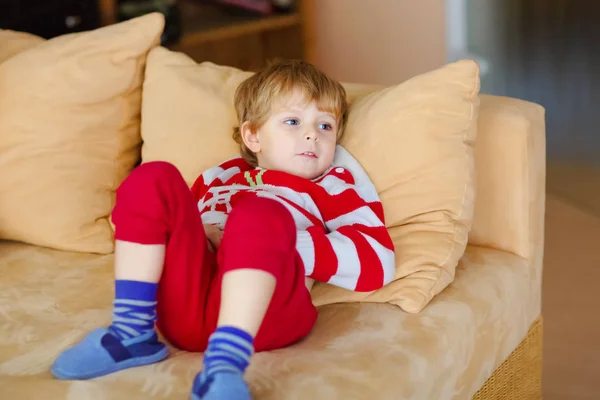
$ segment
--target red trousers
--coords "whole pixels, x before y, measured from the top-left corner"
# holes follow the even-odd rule
[[[292,216],[284,206],[273,200],[250,196],[236,205],[228,217],[223,238],[217,253],[210,251],[198,208],[191,192],[180,173],[173,165],[163,162],[150,162],[137,167],[118,189],[112,218],[116,228],[115,236],[117,240],[146,244],[166,244],[165,262],[157,293],[157,327],[167,340],[180,349],[191,351],[205,351],[209,337],[216,328],[221,298],[221,283],[224,274],[232,270],[246,268],[264,270],[276,278],[275,291],[254,343],[256,352],[288,346],[309,334],[317,318],[317,313],[305,284],[304,270],[295,253],[296,230]]]

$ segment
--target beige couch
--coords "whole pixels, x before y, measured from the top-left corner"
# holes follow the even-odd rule
[[[319,320],[314,331],[307,340],[290,348],[256,355],[247,375],[256,399],[351,399],[366,398],[389,399],[465,399],[472,396],[483,399],[530,399],[541,397],[541,285],[544,211],[545,133],[542,107],[519,100],[482,95],[476,158],[478,186],[475,221],[467,251],[459,265],[455,281],[418,314],[406,314],[393,305],[361,303],[321,306]],[[64,347],[95,327],[110,322],[112,287],[112,256],[64,252],[23,244],[5,242],[0,244],[0,268],[2,288],[0,292],[0,391],[6,399],[30,399],[42,397],[49,399],[186,398],[194,375],[201,365],[201,355],[174,351],[167,361],[85,382],[64,382],[53,379],[49,372],[50,363]]]
[[[415,264],[405,261],[411,240],[434,218],[417,225],[418,214],[410,221],[416,232],[402,236],[401,226],[390,227],[396,244],[404,237],[406,246],[399,246],[398,280],[379,296],[366,297],[367,302],[347,301],[319,306],[319,322],[309,337],[288,349],[256,354],[246,375],[256,399],[532,399],[541,397],[541,286],[545,188],[545,136],[544,111],[540,106],[515,99],[481,95],[476,103],[478,81],[471,64],[460,64],[438,75],[408,84],[404,98],[409,106],[433,99],[435,108],[444,106],[450,118],[459,118],[456,126],[463,126],[464,118],[453,108],[456,101],[467,106],[466,120],[476,123],[477,141],[461,141],[457,151],[474,146],[475,194],[474,215],[464,212],[470,231],[464,254],[459,244],[450,246],[460,255],[457,269],[448,262],[450,285],[421,302],[422,310],[403,311],[407,303],[390,301],[421,293],[414,288],[433,277],[414,270],[405,274],[402,269]],[[53,378],[48,369],[57,355],[92,329],[110,324],[113,281],[111,245],[108,239],[110,230],[105,220],[98,230],[80,222],[91,209],[104,216],[110,208],[110,192],[140,157],[140,94],[141,68],[160,21],[154,20],[146,38],[137,27],[129,37],[124,26],[111,30],[108,41],[102,33],[40,45],[38,38],[16,43],[11,52],[15,54],[26,47],[35,49],[3,63],[0,55],[0,109],[0,166],[15,165],[0,178],[0,204],[13,204],[13,211],[0,210],[0,234],[36,245],[0,240],[0,397],[10,399],[98,399],[187,398],[193,377],[201,367],[201,354],[190,354],[171,348],[171,356],[164,362],[87,381],[60,381]],[[63,87],[59,101],[50,90],[50,101],[41,102],[43,112],[36,111],[41,83],[50,82],[53,90],[63,76],[72,81],[104,62],[95,80],[87,80]],[[77,147],[81,153],[65,159],[77,166],[90,164],[84,141],[94,136],[91,147],[101,168],[77,171],[48,152],[64,146],[63,157]],[[7,113],[18,99],[24,110],[44,117],[41,130],[38,121]],[[148,73],[144,91],[144,107],[150,107],[152,86],[159,81],[156,67]],[[111,89],[102,82],[109,70],[111,82],[123,81],[123,95],[108,94]],[[154,105],[153,114],[142,113],[142,137],[148,145],[148,120],[162,107]],[[129,62],[129,54],[120,48],[128,40],[141,50],[132,57],[138,62]],[[424,95],[443,86],[458,93],[455,97]],[[61,212],[62,203],[85,195],[94,203],[70,204]],[[117,133],[115,143],[101,142],[111,128]],[[337,299],[322,289],[319,304]],[[39,167],[47,158],[58,166],[42,171]],[[18,168],[20,175],[11,191],[5,190]],[[33,180],[37,189],[25,178],[28,172],[45,175]],[[62,172],[68,173],[72,180],[50,181]],[[84,54],[76,63],[65,61],[75,54]],[[76,180],[89,175],[99,179],[82,183]],[[29,78],[18,84],[14,77],[24,73]],[[57,250],[58,246],[71,246],[78,251]],[[22,156],[34,148],[35,159]],[[435,219],[431,231],[443,230]],[[56,137],[68,131],[70,136],[59,141]],[[126,151],[109,153],[120,144]],[[68,63],[70,71],[56,74]],[[396,198],[384,197],[384,206]],[[416,252],[426,243],[417,241]],[[5,96],[15,86],[11,99]],[[360,159],[368,164],[368,153]],[[65,183],[58,191],[53,185]]]

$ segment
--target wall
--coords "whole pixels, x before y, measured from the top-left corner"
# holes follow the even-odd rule
[[[381,84],[392,84],[401,82],[413,76],[437,68],[446,62],[445,27],[445,0],[439,0],[342,0],[317,0],[312,8],[312,30],[314,63],[334,78],[346,82],[355,82]]]

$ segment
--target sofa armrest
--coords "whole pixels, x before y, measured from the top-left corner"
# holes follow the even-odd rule
[[[481,95],[478,125],[478,135],[475,148],[476,180],[476,199],[473,225],[469,238],[469,244],[491,247],[516,254],[528,260],[531,267],[532,299],[532,307],[539,311],[540,307],[541,280],[544,240],[546,153],[545,130],[545,109],[537,104],[512,98],[488,95]]]

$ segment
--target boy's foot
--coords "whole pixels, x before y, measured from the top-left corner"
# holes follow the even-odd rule
[[[94,378],[128,368],[154,363],[164,359],[168,356],[168,349],[163,343],[159,342],[155,332],[151,331],[130,339],[120,340],[108,328],[100,328],[91,332],[79,343],[61,353],[52,366],[51,371],[56,378],[67,380],[78,380]]]
[[[253,337],[248,333],[238,328],[231,326],[219,326],[210,337],[207,348],[204,354],[204,370],[195,377],[191,398],[195,400],[205,399],[210,400],[251,400],[250,391],[243,377],[253,351]]]
[[[197,374],[193,386],[191,400],[251,400],[252,398],[248,387],[246,383],[243,379],[242,374],[228,371],[214,374],[213,376],[207,378],[201,373]]]

